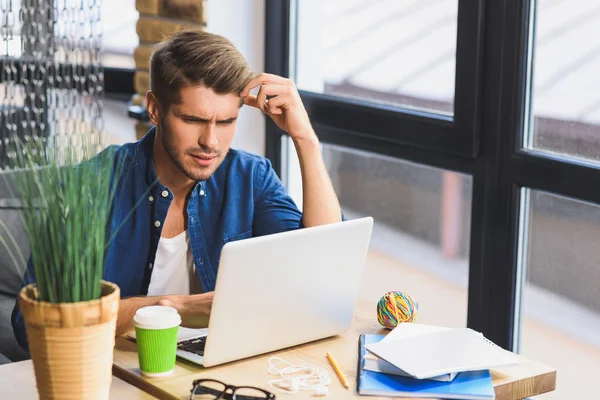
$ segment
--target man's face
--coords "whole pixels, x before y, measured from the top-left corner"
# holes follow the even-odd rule
[[[190,179],[196,181],[207,180],[215,171],[224,159],[228,152],[235,133],[237,119],[242,99],[236,94],[217,94],[213,90],[202,87],[188,87],[180,90],[180,104],[171,104],[166,112],[153,112],[153,109],[158,109],[158,104],[148,104],[149,113],[155,116],[158,121],[151,121],[157,125],[157,137],[171,161],[177,166],[180,171]]]

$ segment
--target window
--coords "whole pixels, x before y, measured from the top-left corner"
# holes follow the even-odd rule
[[[559,369],[556,398],[579,397],[573,387],[595,379],[591,372],[599,369],[598,349],[596,321],[599,313],[600,270],[596,265],[596,243],[600,237],[600,164],[598,74],[600,47],[591,38],[599,37],[600,9],[594,2],[555,0],[465,2],[445,2],[381,1],[375,2],[330,0],[311,8],[301,2],[267,0],[267,69],[295,78],[322,144],[326,161],[344,209],[377,216],[372,249],[378,246],[375,232],[385,226],[399,235],[393,239],[394,246],[407,249],[389,264],[402,271],[404,262],[423,274],[433,262],[418,262],[427,246],[443,260],[446,249],[460,249],[453,253],[469,267],[447,268],[468,280],[455,318],[463,322],[466,305],[468,325],[499,345]],[[356,40],[356,59],[333,58],[334,50],[355,32],[370,26],[373,33],[385,30],[384,18],[401,20],[412,4],[429,12],[420,13],[412,8],[410,22],[395,24],[399,38],[414,24],[429,26],[439,16],[440,29],[448,29],[441,18],[455,19],[454,48],[447,37],[428,48],[422,59],[388,51],[384,60],[400,57],[394,68],[383,63],[373,64],[374,76],[347,73],[353,66],[385,44],[369,33]],[[294,175],[294,164],[281,157],[281,136],[288,155],[292,153],[285,135],[271,127],[267,132],[267,153],[284,177]],[[418,90],[393,92],[405,96],[399,101],[385,96],[380,82],[399,82],[409,68],[429,76],[426,83],[414,74],[403,88],[419,86]],[[420,96],[427,84],[451,94],[445,97],[449,108],[406,101],[406,97],[432,100],[434,95]],[[427,299],[427,290],[437,286],[439,276],[433,275],[410,289]],[[444,58],[432,71],[418,61],[454,52],[449,68]],[[365,92],[334,92],[351,84]],[[428,304],[437,311],[449,309],[442,302]],[[291,194],[298,195],[298,183],[288,182]],[[427,322],[454,325],[445,320],[427,318]],[[451,80],[441,71],[454,70]],[[443,221],[455,219],[461,221],[456,226]],[[406,215],[420,219],[415,225]],[[455,232],[448,236],[434,232]],[[425,37],[413,41],[424,44]],[[376,89],[378,98],[369,97]],[[395,37],[387,36],[390,45]]]
[[[297,84],[300,89],[316,92],[363,99],[392,104],[397,106],[453,114],[458,0],[442,0],[425,2],[417,0],[398,1],[394,0],[353,1],[330,0],[326,1],[317,0],[306,1],[297,1]]]
[[[600,38],[600,10],[596,2],[584,0],[570,1],[538,1],[535,13],[535,29],[533,59],[533,91],[532,105],[534,118],[532,134],[526,137],[525,147],[565,155],[600,161],[600,74],[600,43],[592,38]]]
[[[557,387],[551,398],[584,398],[595,391],[596,384],[592,371],[600,370],[600,287],[600,246],[600,206],[536,190],[523,189],[524,204],[522,253],[525,280],[522,292],[520,327],[520,351],[523,355],[541,361],[558,369]]]
[[[375,221],[366,269],[366,274],[375,274],[387,277],[381,280],[369,279],[373,286],[363,288],[364,300],[376,302],[389,290],[401,290],[411,295],[419,304],[418,322],[460,327],[466,326],[467,306],[468,269],[472,180],[466,175],[336,146],[323,145],[323,156],[344,213],[350,219],[371,215]],[[300,207],[302,194],[299,168],[293,147],[289,146],[287,155],[289,159],[287,181],[288,190]]]
[[[596,70],[600,67],[599,46],[587,38],[599,36],[600,9],[595,4],[580,0],[569,2],[540,0],[530,2],[530,23],[524,39],[531,43],[529,63],[523,62],[529,79],[525,100],[530,104],[519,118],[523,118],[523,151],[517,150],[518,156],[513,159],[518,168],[509,173],[520,188],[520,220],[517,240],[518,256],[515,260],[519,273],[517,280],[514,347],[526,356],[541,361],[558,369],[556,390],[547,398],[585,397],[594,391],[591,372],[600,369],[600,341],[597,333],[600,328],[600,271],[598,265],[597,243],[600,238],[600,200],[595,193],[600,172],[597,168],[600,157],[598,135],[600,131],[600,98],[597,93],[600,83]]]

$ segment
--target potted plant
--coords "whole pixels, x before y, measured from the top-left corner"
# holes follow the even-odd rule
[[[18,302],[26,327],[30,352],[34,367],[38,391],[41,399],[60,399],[79,398],[108,399],[112,373],[113,352],[120,291],[116,285],[102,280],[105,249],[109,239],[106,230],[116,189],[115,169],[119,169],[111,148],[96,154],[100,148],[99,140],[87,136],[55,137],[49,138],[30,137],[23,140],[14,138],[7,152],[17,170],[14,180],[21,204],[24,224],[31,250],[29,270],[35,282],[24,287],[19,294]],[[15,263],[24,259],[16,248],[11,254]],[[3,243],[7,246],[15,241],[8,237]]]

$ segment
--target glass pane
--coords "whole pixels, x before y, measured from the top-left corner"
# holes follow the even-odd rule
[[[524,190],[524,218],[522,224],[525,233],[522,251],[526,271],[521,303],[520,332],[520,352],[524,355],[558,369],[556,391],[542,395],[543,399],[587,398],[591,394],[597,392],[597,373],[600,369],[600,268],[598,264],[600,257],[600,206],[534,190]]]
[[[559,1],[537,1],[534,42],[533,65],[532,112],[534,117],[533,130],[525,141],[525,147],[538,149],[587,159],[600,160],[600,73],[600,47],[597,39],[600,38],[600,9],[597,2],[590,0],[581,0]]]
[[[297,0],[296,73],[296,81],[299,88],[310,91],[371,100],[406,107],[452,114],[453,109],[455,74],[458,0],[421,1],[417,0],[351,0]]]
[[[458,327],[466,326],[472,180],[469,176],[367,153],[323,144],[323,153],[327,168],[346,217],[350,219],[362,216],[373,216],[375,222],[361,296],[363,300],[375,303],[388,291],[402,291],[408,293],[419,303],[417,322]],[[288,186],[290,195],[299,203],[302,193],[299,171],[293,147],[288,151]]]
[[[139,42],[136,30],[136,24],[139,16],[135,6],[135,0],[103,0],[101,14],[103,34],[103,47],[104,45],[103,64],[105,67],[128,68],[135,68],[133,53]]]

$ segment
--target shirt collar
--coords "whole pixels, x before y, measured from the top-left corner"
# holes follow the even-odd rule
[[[155,195],[160,191],[167,189],[158,179],[155,168],[153,158],[153,151],[154,141],[156,134],[156,126],[152,126],[146,135],[138,142],[137,162],[138,168],[142,168],[146,184],[152,187],[151,191]],[[205,181],[200,181],[195,184],[191,195],[195,195],[201,193],[205,193]]]
[[[153,186],[152,191],[160,190],[160,186],[162,186],[158,180],[154,166],[153,159],[153,147],[156,130],[156,126],[152,126],[145,136],[138,142],[136,158],[137,157],[136,163],[140,173],[143,174],[147,186]]]

